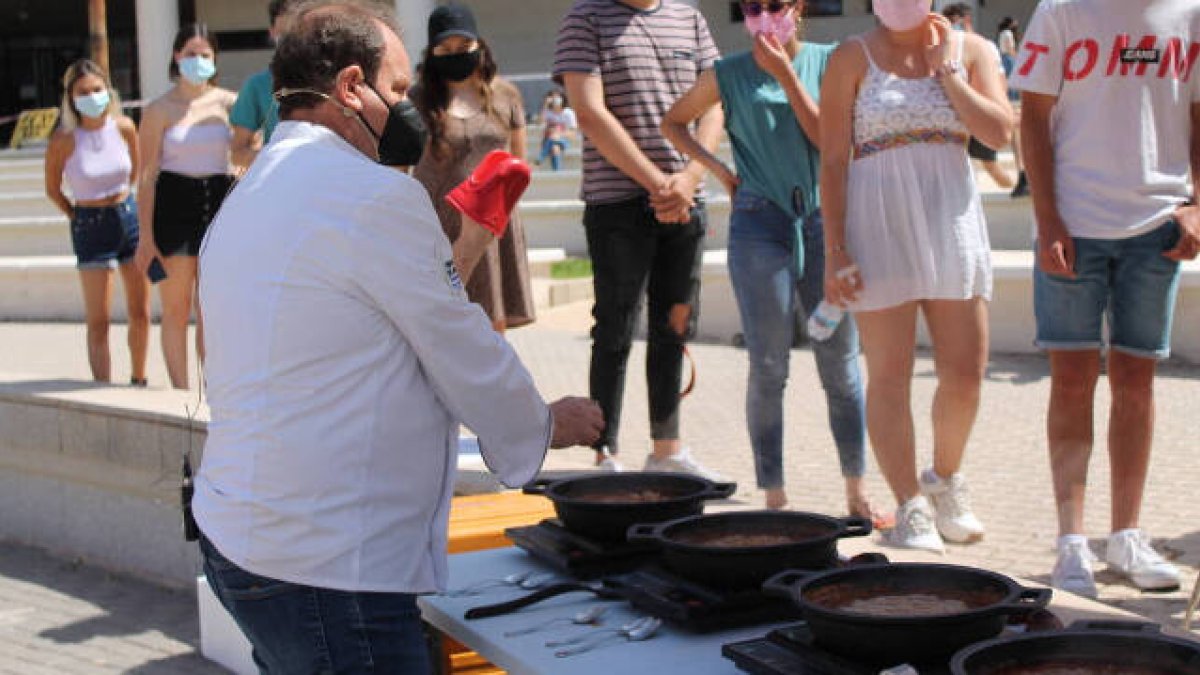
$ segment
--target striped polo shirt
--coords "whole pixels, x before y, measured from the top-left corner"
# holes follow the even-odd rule
[[[670,106],[693,86],[701,71],[712,68],[719,54],[701,12],[677,0],[662,0],[654,10],[639,10],[616,0],[577,0],[562,22],[557,38],[553,76],[560,84],[564,73],[598,74],[602,80],[606,105],[645,155],[664,173],[681,172],[687,161],[662,135],[659,126]],[[584,138],[581,198],[589,204],[613,203],[644,195],[646,191],[601,155],[589,138]]]

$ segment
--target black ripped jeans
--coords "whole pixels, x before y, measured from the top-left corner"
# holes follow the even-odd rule
[[[651,435],[654,440],[679,439],[679,399],[684,339],[693,333],[699,313],[700,268],[707,217],[703,204],[698,202],[687,224],[659,223],[645,196],[617,203],[588,205],[583,216],[594,276],[593,341],[589,378],[590,396],[601,405],[607,426],[594,448],[606,447],[616,455],[627,362],[644,295],[648,298],[646,378],[648,385]],[[668,323],[672,307],[683,303],[691,307],[687,336],[680,336]]]

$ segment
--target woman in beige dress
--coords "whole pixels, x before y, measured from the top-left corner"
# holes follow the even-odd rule
[[[496,75],[497,69],[488,45],[479,38],[471,11],[461,4],[440,5],[430,16],[428,45],[421,68],[419,86],[413,96],[429,130],[429,142],[413,174],[428,190],[447,237],[454,242],[461,232],[461,214],[444,200],[446,193],[462,182],[491,150],[505,150],[520,158],[526,157],[526,131],[520,95],[516,88]],[[523,227],[514,213],[506,234],[490,246],[465,283],[469,299],[481,305],[497,331],[523,326],[535,320]]]

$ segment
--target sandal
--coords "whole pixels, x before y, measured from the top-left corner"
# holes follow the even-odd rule
[[[868,498],[864,497],[853,498],[848,501],[848,509],[851,516],[856,516],[869,519],[874,529],[879,530],[892,529],[895,525],[895,517],[893,513],[889,512],[880,511],[873,506]]]

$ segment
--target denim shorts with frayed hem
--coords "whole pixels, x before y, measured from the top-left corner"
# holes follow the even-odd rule
[[[1162,256],[1180,240],[1180,229],[1177,221],[1171,220],[1151,231],[1131,238],[1111,240],[1074,238],[1076,279],[1045,274],[1038,265],[1034,272],[1034,297],[1037,332],[1036,346],[1043,349],[1072,351],[1100,349],[1104,345],[1103,324],[1107,322],[1109,343],[1113,349],[1138,357],[1160,359],[1169,357],[1170,337],[1180,264]]]
[[[135,199],[131,196],[118,204],[101,207],[76,207],[70,225],[73,249],[77,259],[77,268],[81,270],[94,269],[113,269],[133,259],[139,240],[139,229]]]

